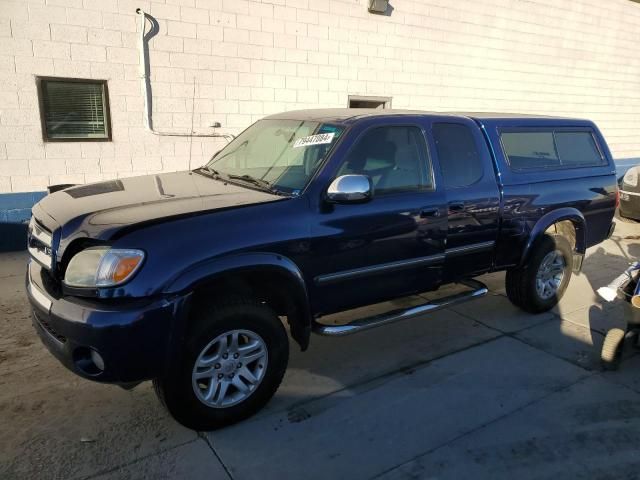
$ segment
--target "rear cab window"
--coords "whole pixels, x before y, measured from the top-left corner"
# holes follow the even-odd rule
[[[607,165],[607,161],[599,148],[592,130],[586,128],[580,129],[550,128],[528,128],[506,129],[501,130],[500,137],[502,148],[510,168],[515,171],[546,170],[600,166]]]
[[[483,163],[474,138],[470,128],[466,125],[454,123],[434,123],[432,128],[433,138],[435,143],[443,178],[446,188],[457,188],[473,185],[483,177]]]

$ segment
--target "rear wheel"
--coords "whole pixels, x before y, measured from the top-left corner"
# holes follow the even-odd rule
[[[267,306],[249,299],[242,299],[228,302],[217,306],[200,308],[195,314],[178,366],[154,381],[159,398],[175,419],[187,427],[198,430],[211,430],[235,423],[252,415],[264,406],[273,396],[280,384],[288,363],[288,338],[284,327],[275,313]]]
[[[539,313],[547,311],[554,307],[562,297],[567,287],[572,274],[573,258],[572,249],[567,239],[562,235],[544,235],[538,242],[528,260],[524,266],[507,271],[506,280],[506,292],[512,303],[526,311],[533,313]]]

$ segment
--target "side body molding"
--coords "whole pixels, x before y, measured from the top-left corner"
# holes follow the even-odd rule
[[[298,343],[303,351],[308,348],[312,318],[307,290],[303,275],[299,268],[291,259],[279,254],[267,252],[248,252],[223,257],[213,258],[196,264],[185,270],[171,280],[163,290],[167,293],[178,293],[188,291],[192,291],[200,286],[228,275],[238,274],[265,273],[273,275],[273,281],[278,283],[277,287],[285,289],[288,300],[287,314],[292,336]]]
[[[583,255],[586,250],[586,223],[583,214],[575,208],[571,207],[563,207],[547,213],[537,220],[530,233],[521,258],[520,265],[524,264],[527,260],[532,251],[534,244],[547,229],[555,223],[566,220],[571,221],[575,229],[576,235],[576,243],[575,248],[576,252]]]

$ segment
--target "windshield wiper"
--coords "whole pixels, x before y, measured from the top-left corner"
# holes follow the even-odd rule
[[[257,178],[247,174],[240,175],[228,174],[228,178],[246,181],[253,184],[269,190],[273,190],[273,188],[269,182],[265,180]]]
[[[240,175],[228,174],[227,178],[234,180],[239,180],[251,183],[263,189],[268,191],[273,194],[283,196],[291,196],[286,193],[272,186],[270,182],[267,181],[260,178],[256,178],[250,175],[246,174]]]
[[[206,166],[199,167],[194,170],[194,171],[201,172],[205,173],[208,176],[212,176],[210,177],[216,178],[220,177],[220,173],[216,170],[209,166],[205,165]]]
[[[254,184],[264,190],[277,195],[285,195],[283,192],[273,187],[270,182],[262,179],[253,177],[247,174],[240,175],[230,174],[222,174],[210,166],[205,166],[195,169],[194,171],[205,174],[205,175],[215,179],[226,180],[224,179],[239,180]]]

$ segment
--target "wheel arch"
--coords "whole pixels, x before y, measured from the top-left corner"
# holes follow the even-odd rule
[[[292,260],[282,255],[266,252],[246,253],[208,260],[183,271],[165,289],[167,293],[192,292],[191,308],[197,308],[198,302],[208,301],[216,297],[222,297],[236,293],[249,294],[268,304],[281,316],[286,316],[290,327],[291,335],[303,351],[308,347],[311,329],[311,313],[306,284],[301,271]]]
[[[519,265],[523,265],[529,258],[537,241],[555,225],[556,232],[568,238],[575,252],[584,256],[586,249],[586,222],[582,213],[575,208],[569,207],[554,210],[542,216],[535,224],[531,230],[520,260]],[[570,231],[573,226],[573,232]]]

